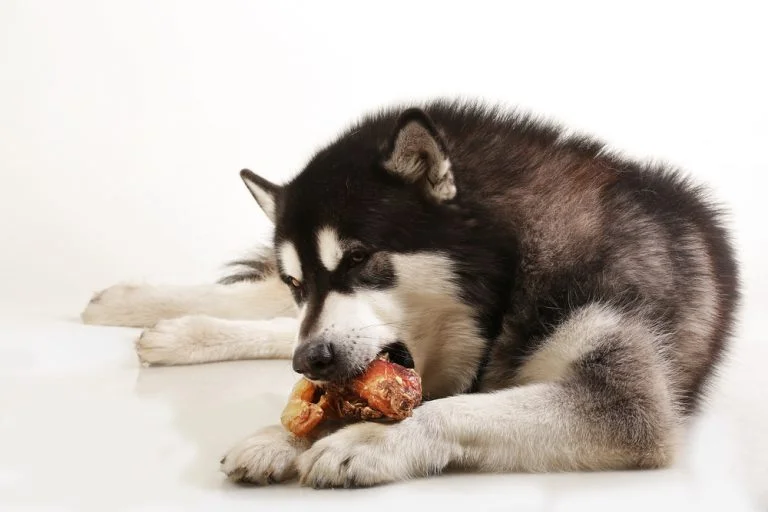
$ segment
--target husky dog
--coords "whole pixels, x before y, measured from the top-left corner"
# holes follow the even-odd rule
[[[246,358],[292,358],[294,370],[317,382],[343,380],[358,374],[382,351],[415,368],[423,378],[425,401],[408,420],[393,424],[363,423],[348,425],[311,443],[276,427],[261,430],[231,449],[220,468],[234,481],[264,484],[298,478],[305,486],[367,486],[439,473],[448,467],[490,472],[598,470],[665,467],[673,462],[681,434],[721,356],[733,325],[738,293],[737,265],[716,204],[674,169],[631,161],[607,150],[601,143],[531,117],[496,107],[440,101],[413,108],[393,108],[365,117],[312,158],[301,173],[281,187],[245,169],[240,176],[275,228],[273,249],[256,258],[238,262],[242,269],[216,285],[170,288],[117,285],[95,296],[82,316],[85,322],[147,327],[136,345],[141,360],[153,364],[182,364]]]

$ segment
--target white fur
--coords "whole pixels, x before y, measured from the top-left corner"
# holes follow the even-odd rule
[[[306,315],[307,309],[306,303],[299,308],[299,310],[297,315],[297,319],[299,326],[302,323]],[[298,337],[297,340],[298,342]]]
[[[411,418],[392,424],[363,423],[353,424],[316,442],[307,450],[287,450],[284,439],[276,435],[267,442],[262,433],[234,450],[238,463],[226,463],[223,470],[236,481],[243,470],[268,472],[275,467],[284,467],[295,463],[302,484],[317,487],[368,486],[439,473],[449,466],[488,472],[581,470],[586,469],[619,469],[629,467],[635,463],[625,452],[610,444],[612,433],[584,420],[584,404],[591,400],[588,394],[573,395],[574,389],[561,381],[569,377],[568,369],[574,361],[599,345],[607,335],[618,333],[626,337],[628,345],[649,363],[647,392],[658,398],[658,404],[670,403],[661,366],[655,362],[649,341],[651,334],[639,321],[628,319],[609,307],[589,306],[580,311],[555,332],[543,349],[532,357],[522,371],[528,375],[529,383],[495,392],[461,395],[430,401],[417,408]],[[666,466],[673,455],[674,431],[662,431],[658,451],[641,454],[648,467]],[[661,425],[674,427],[673,411],[659,410]],[[438,278],[433,284],[445,283]]]
[[[337,267],[343,256],[344,250],[335,229],[328,227],[323,227],[317,234],[318,253],[322,263],[328,271],[334,271]]]
[[[454,277],[452,262],[448,256],[432,253],[414,253],[410,254],[394,254],[390,257],[398,279],[394,288],[381,291],[357,291],[352,294],[330,293],[324,302],[322,312],[303,342],[322,335],[335,340],[350,340],[343,345],[351,358],[365,365],[387,344],[400,340],[405,342],[413,356],[416,368],[423,378],[425,394],[433,398],[446,396],[465,391],[473,380],[485,343],[476,326],[473,309],[462,301]]]
[[[293,318],[280,318],[258,321],[243,321],[225,320],[203,315],[196,315],[161,321],[153,327],[145,330],[135,344],[139,359],[144,363],[170,365],[202,363],[218,361],[249,359],[290,358],[298,322]]]
[[[391,298],[387,292],[363,291],[351,294],[344,294],[336,292],[330,292],[324,302],[322,312],[310,336],[324,332],[329,332],[341,335],[362,332],[367,338],[390,338],[394,337],[394,331],[379,314],[387,308],[392,308]]]
[[[295,312],[295,305],[286,286],[275,277],[263,281],[247,282],[229,285],[171,286],[160,286],[121,284],[113,286],[95,295],[81,315],[82,321],[87,324],[139,327],[151,327],[161,320],[190,315],[207,315],[229,319],[264,319],[279,316],[292,316]]]
[[[611,308],[602,305],[594,304],[574,313],[570,319],[560,326],[540,349],[532,355],[528,361],[519,370],[516,384],[526,384],[551,380],[559,380],[567,377],[572,363],[590,351],[607,335],[615,332],[622,321],[621,315]]]
[[[589,467],[620,467],[620,460],[610,461],[610,455],[596,454],[593,460],[583,460],[579,456],[583,451],[574,451],[573,446],[584,446],[584,433],[573,427],[581,424],[560,401],[557,386],[550,384],[536,384],[491,394],[462,395],[429,402],[416,409],[413,417],[399,423],[388,425],[365,423],[352,425],[317,442],[299,457],[297,463],[302,483],[313,487],[368,486],[439,473],[449,465],[488,472],[562,470]]]
[[[243,179],[246,185],[268,218],[274,223],[276,218],[275,200],[273,195],[248,179]]]
[[[279,482],[291,479],[297,475],[296,460],[299,454],[305,450],[310,445],[308,441],[297,438],[289,433],[281,426],[276,425],[261,430],[241,442],[232,448],[221,462],[221,470],[230,478],[236,481],[245,481],[254,483],[265,484]]]
[[[435,175],[430,177],[430,179],[433,184],[433,194],[438,201],[446,201],[452,199],[456,196],[457,191],[451,169],[451,161],[446,157],[438,166]]]
[[[357,361],[361,368],[371,362],[384,346],[397,340],[397,332],[382,316],[382,312],[393,309],[387,292],[367,291],[348,295],[335,292],[329,293],[324,302],[322,312],[311,331],[307,333],[306,340],[300,340],[299,343],[306,342],[316,337],[323,337],[333,340],[340,340],[347,357],[351,361]]]
[[[621,447],[609,424],[603,429],[597,424],[585,420],[585,404],[590,403],[590,395],[560,382],[568,371],[558,363],[539,367],[553,372],[549,375],[542,371],[535,376],[541,381],[494,392],[455,396],[427,402],[415,410],[412,418],[390,425],[363,423],[351,425],[319,441],[297,458],[300,482],[313,487],[368,486],[439,473],[449,466],[485,472],[527,472],[624,469],[640,463],[644,467],[665,467],[673,460],[677,433],[674,413],[671,409],[648,410],[646,414],[657,414],[650,421],[659,422],[658,441],[654,449],[635,455]],[[659,367],[652,362],[649,366],[647,393],[651,393],[656,404],[669,404],[669,393]],[[585,330],[581,333],[576,323],[565,330],[572,334],[595,335],[596,343],[610,329],[611,317],[602,315],[595,323],[585,317]],[[570,361],[575,354],[561,346],[562,354],[551,354],[560,361]],[[575,351],[589,351],[589,341]]]
[[[662,467],[668,465],[674,455],[677,427],[674,411],[661,405],[671,403],[663,362],[654,359],[650,331],[638,321],[627,319],[608,307],[586,307],[556,331],[522,371],[528,375],[528,383],[494,392],[454,396],[427,402],[415,410],[412,418],[390,425],[362,423],[349,426],[319,441],[298,457],[297,465],[302,484],[315,487],[365,486],[391,482],[438,473],[449,466],[487,472],[523,472],[624,469],[639,463],[647,467]],[[598,346],[607,334],[618,334],[636,354],[648,363],[647,386],[644,390],[660,408],[646,410],[646,421],[656,422],[658,430],[648,431],[659,437],[656,448],[638,455],[629,454],[619,446],[626,440],[616,438],[615,431],[585,420],[585,404],[591,403],[589,392],[567,382],[572,363]]]
[[[475,311],[461,300],[453,269],[453,263],[447,255],[433,253],[393,254],[392,260],[397,278],[397,285],[391,292],[389,314],[381,314],[385,321],[398,326],[400,335],[410,350],[417,369],[424,379],[424,391],[426,395],[435,398],[463,392],[471,385],[486,343],[479,333],[474,319]]]
[[[425,394],[433,398],[446,396],[465,391],[471,385],[485,345],[483,338],[477,330],[473,309],[462,301],[455,280],[452,262],[448,256],[432,253],[391,254],[397,280],[395,288],[379,291],[359,290],[351,294],[330,293],[325,299],[320,316],[299,343],[306,342],[321,336],[334,340],[340,340],[348,358],[364,366],[386,345],[399,340],[404,341],[410,350],[417,370],[423,377]]]
[[[300,259],[294,245],[290,242],[286,241],[280,245],[278,253],[283,272],[289,276],[301,282],[303,278],[302,268]]]

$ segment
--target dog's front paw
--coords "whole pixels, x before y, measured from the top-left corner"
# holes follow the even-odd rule
[[[427,435],[418,419],[414,417],[397,424],[360,423],[349,426],[317,442],[297,459],[301,484],[318,488],[349,487],[365,487],[438,473],[448,464],[451,454],[443,442]]]
[[[136,351],[140,361],[145,364],[160,365],[174,365],[200,363],[210,360],[207,353],[209,349],[207,342],[210,335],[206,326],[206,321],[205,317],[189,316],[167,320],[161,320],[153,327],[144,330],[136,342]]]
[[[281,482],[292,479],[297,475],[296,460],[300,453],[307,449],[309,443],[292,435],[279,426],[272,426],[262,430],[238,444],[221,461],[221,469],[232,482],[262,485]]]
[[[155,319],[140,307],[146,288],[140,285],[126,284],[118,284],[94,294],[81,316],[83,323],[94,325],[123,326],[128,327],[143,327],[153,324]]]

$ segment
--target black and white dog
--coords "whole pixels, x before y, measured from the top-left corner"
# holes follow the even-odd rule
[[[148,327],[136,344],[140,359],[151,364],[182,364],[246,358],[292,358],[294,370],[316,381],[341,380],[361,372],[382,350],[413,364],[422,377],[426,401],[411,418],[396,424],[359,423],[342,428],[311,444],[275,427],[258,432],[231,450],[221,468],[232,480],[266,484],[295,478],[313,487],[366,486],[439,473],[449,467],[495,472],[593,470],[664,467],[674,460],[679,438],[723,352],[733,321],[738,296],[737,267],[716,206],[676,170],[633,162],[610,152],[599,142],[514,112],[471,104],[436,102],[417,108],[384,110],[361,120],[315,156],[292,181],[280,187],[246,170],[240,176],[275,227],[273,249],[240,264],[243,270],[217,285],[172,288],[118,285],[96,295],[82,315],[86,323]]]

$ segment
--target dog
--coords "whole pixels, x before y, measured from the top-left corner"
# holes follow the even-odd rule
[[[366,422],[349,425],[316,440],[297,439],[280,427],[266,428],[238,444],[221,460],[221,469],[232,481],[267,484],[296,479],[310,487],[369,486],[438,474],[449,468],[489,472],[534,472],[662,468],[674,463],[679,443],[726,349],[739,299],[738,268],[720,208],[703,189],[674,168],[632,161],[595,140],[519,111],[477,103],[440,100],[414,106],[387,108],[362,118],[321,151],[287,184],[279,186],[245,169],[241,179],[275,228],[272,247],[244,260],[221,283],[194,287],[115,286],[95,295],[81,317],[87,323],[146,327],[136,346],[144,363],[174,365],[249,358],[291,358],[294,370],[319,384],[355,377],[383,351],[416,368],[423,380],[424,402],[406,421],[389,424]]]

